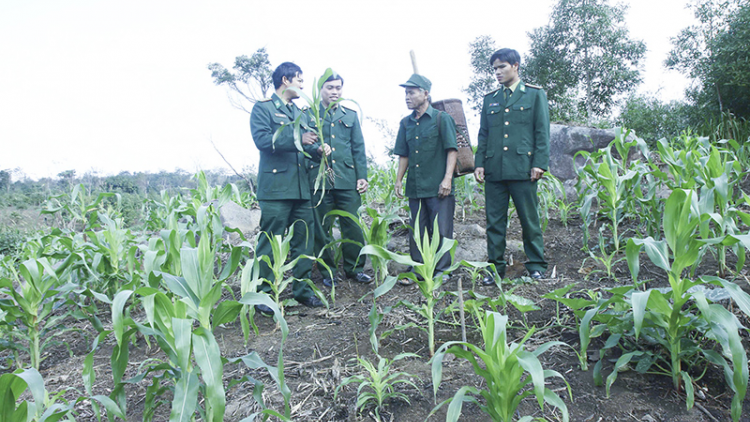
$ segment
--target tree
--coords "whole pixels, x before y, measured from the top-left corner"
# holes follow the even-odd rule
[[[553,117],[558,119],[568,114],[581,113],[589,123],[595,117],[604,117],[609,114],[621,95],[631,91],[642,81],[638,66],[646,51],[646,44],[642,41],[630,39],[629,31],[623,23],[627,5],[610,6],[607,0],[559,0],[551,15],[550,23],[529,33],[531,49],[525,68],[526,79],[542,86],[547,91]]]
[[[669,68],[687,73],[698,82],[698,86],[689,90],[687,95],[697,107],[712,115],[728,111],[746,118],[750,117],[750,53],[747,48],[750,38],[750,4],[745,0],[698,0],[689,5],[699,23],[683,29],[677,37],[672,38],[673,48],[664,64]]]
[[[687,103],[678,101],[664,102],[653,96],[631,95],[626,101],[618,117],[615,121],[616,125],[625,127],[634,130],[636,135],[644,139],[650,146],[654,147],[658,139],[665,138],[670,139],[679,135],[689,127],[690,115],[691,108]]]
[[[3,190],[9,191],[9,190],[11,183],[11,172],[7,169],[3,170],[0,170],[0,190],[5,189]]]
[[[475,111],[478,115],[481,111],[483,104],[483,99],[485,95],[495,89],[496,83],[496,79],[493,68],[489,61],[493,53],[497,50],[495,41],[490,35],[484,35],[476,38],[469,45],[469,50],[471,58],[471,62],[472,76],[468,87],[462,90],[467,94],[470,108]]]
[[[216,86],[226,86],[229,99],[233,106],[250,114],[250,107],[246,107],[246,103],[253,104],[257,101],[267,97],[268,92],[273,86],[271,65],[265,47],[258,49],[250,58],[245,55],[236,57],[234,67],[235,73],[231,72],[218,62],[207,65]]]
[[[60,183],[63,187],[68,189],[72,188],[76,175],[76,171],[72,169],[68,170],[58,173],[57,175],[60,179]]]

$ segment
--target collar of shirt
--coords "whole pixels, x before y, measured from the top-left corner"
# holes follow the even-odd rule
[[[420,120],[423,116],[428,115],[432,120],[434,117],[434,115],[436,111],[430,104],[424,114],[420,116]],[[411,116],[410,116],[413,121],[417,121],[416,114],[416,110],[412,112]]]
[[[521,80],[519,79],[513,84],[509,87],[506,88],[508,88],[512,91],[510,92],[515,92],[515,91],[521,82]]]
[[[280,109],[281,107],[285,105],[282,99],[275,93],[273,93],[271,97],[273,103],[276,108],[276,109]]]

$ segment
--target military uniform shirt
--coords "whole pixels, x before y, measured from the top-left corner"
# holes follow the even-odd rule
[[[310,199],[310,192],[305,155],[297,149],[294,138],[294,130],[293,125],[286,126],[274,141],[273,136],[283,124],[292,122],[302,114],[300,130],[307,131],[307,118],[294,103],[286,104],[274,93],[270,99],[257,102],[252,109],[250,121],[252,137],[260,153],[260,159],[257,184],[257,200]],[[314,159],[321,159],[316,150],[321,144],[303,145],[304,150]]]
[[[356,183],[358,179],[367,179],[367,166],[365,146],[360,124],[356,111],[339,105],[327,113],[321,104],[320,114],[322,118],[322,131],[325,142],[331,146],[331,153],[328,157],[329,163],[335,174],[333,187],[326,179],[326,189],[356,189]],[[314,183],[319,171],[319,161],[308,160],[307,163],[310,187],[314,189]],[[310,122],[311,129],[315,129],[315,123],[311,117]]]
[[[515,88],[512,95],[506,100],[502,89],[487,94],[484,98],[478,138],[478,145],[475,157],[475,166],[485,168],[485,179],[490,181],[513,180],[529,180],[531,168],[535,167],[546,171],[549,163],[549,115],[547,99],[543,89],[525,85],[522,81]]]
[[[409,158],[405,193],[408,198],[424,198],[437,197],[440,184],[445,177],[447,153],[450,149],[457,150],[455,121],[448,113],[443,112],[440,121],[441,126],[439,132],[437,125],[437,115],[439,111],[430,106],[418,120],[415,117],[416,111],[402,119],[393,152],[397,155]]]

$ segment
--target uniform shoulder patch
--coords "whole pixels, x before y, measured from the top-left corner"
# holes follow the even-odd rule
[[[342,105],[342,107],[349,111],[355,112],[356,114],[357,110],[351,107],[344,105]]]
[[[543,88],[541,87],[536,85],[530,84],[525,84],[526,87],[537,89],[541,90]]]
[[[484,95],[486,96],[493,95],[497,93],[499,90],[500,92],[500,88],[497,89],[492,91]]]

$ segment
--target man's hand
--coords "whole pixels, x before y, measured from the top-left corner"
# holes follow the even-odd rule
[[[302,134],[302,141],[301,141],[303,145],[311,145],[317,142],[318,140],[317,134],[314,132],[306,132]]]
[[[484,168],[482,167],[477,167],[476,169],[475,167],[474,175],[477,182],[481,184],[482,183],[484,183]]]
[[[326,144],[324,144],[317,149],[319,155],[320,153],[321,157],[324,153],[327,156],[331,154],[331,149],[330,145]]]
[[[402,191],[402,182],[401,180],[397,180],[394,185],[395,190],[395,194],[397,198],[401,199],[403,198]]]
[[[530,181],[535,182],[542,178],[543,175],[545,171],[539,168],[535,167],[531,169],[530,176]]]
[[[452,179],[451,177],[447,177],[445,178],[444,178],[439,187],[438,196],[439,198],[443,198],[451,194]]]
[[[365,179],[358,179],[357,181],[356,188],[358,193],[363,194],[368,190],[369,185],[367,180]]]

